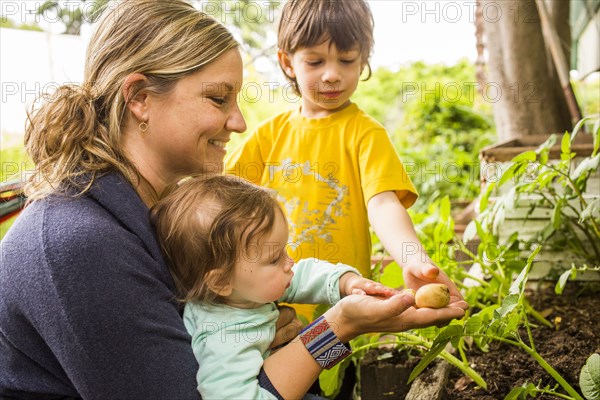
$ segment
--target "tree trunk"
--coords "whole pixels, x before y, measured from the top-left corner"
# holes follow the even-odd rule
[[[482,8],[487,48],[489,53],[488,72],[488,81],[484,93],[486,99],[493,102],[496,130],[501,141],[531,135],[561,133],[572,128],[571,120],[566,100],[553,64],[551,54],[546,48],[535,0],[508,1],[482,0]],[[559,10],[563,5],[557,5],[556,12],[552,12],[555,26],[568,26],[568,12],[565,14]],[[553,0],[553,3],[569,3],[562,0]]]

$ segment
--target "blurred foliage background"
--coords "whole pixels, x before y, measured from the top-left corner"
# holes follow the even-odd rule
[[[412,214],[427,213],[429,206],[447,195],[451,202],[469,202],[478,196],[480,187],[478,154],[480,149],[497,141],[492,111],[493,100],[479,93],[475,66],[471,61],[462,60],[454,65],[413,63],[403,65],[395,70],[380,68],[373,70],[370,79],[360,83],[352,100],[385,126],[404,164],[420,194],[420,199],[411,210]],[[244,136],[253,131],[261,121],[299,105],[299,98],[293,95],[276,64],[275,33],[277,6],[263,4],[260,10],[250,0],[211,3],[210,13],[229,27],[241,43],[245,59],[245,82],[238,100],[249,126],[245,134],[233,136],[228,150],[239,145]],[[33,168],[22,145],[22,134],[2,131],[0,155],[3,165],[0,175],[1,182],[27,178],[27,170]],[[63,25],[65,34],[79,34],[82,24],[93,22],[98,13],[108,2],[104,0],[94,2],[91,11],[85,8],[87,0],[82,0],[80,12],[61,13],[60,3],[48,0],[40,4],[38,13],[56,13],[56,22]],[[600,113],[600,80],[597,76],[592,80],[572,82],[584,116]],[[2,17],[2,28],[40,30],[38,25],[18,23]],[[260,19],[224,19],[235,10]],[[0,224],[1,238],[15,218]]]

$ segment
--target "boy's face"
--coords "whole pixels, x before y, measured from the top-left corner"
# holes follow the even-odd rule
[[[289,286],[294,274],[292,270],[293,260],[287,255],[288,226],[281,211],[276,210],[276,216],[272,230],[257,240],[252,240],[247,251],[243,252],[236,263],[234,272],[230,282],[232,289],[231,295],[227,297],[227,304],[233,306],[241,308],[255,308],[264,304],[275,301],[281,297]]]
[[[364,64],[361,58],[361,54],[358,48],[347,52],[341,52],[329,40],[319,45],[299,49],[292,54],[285,53],[281,51],[278,54],[279,60],[287,75],[296,79],[302,96],[302,115],[309,118],[322,118],[340,110],[350,104],[350,98],[357,87]]]

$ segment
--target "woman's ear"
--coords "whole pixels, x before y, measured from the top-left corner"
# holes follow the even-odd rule
[[[206,274],[205,279],[207,285],[210,290],[216,294],[223,297],[227,297],[231,295],[233,291],[233,287],[229,279],[224,278],[224,271],[220,269],[213,269]]]
[[[147,77],[140,73],[133,73],[126,78],[122,90],[123,97],[127,105],[127,108],[138,121],[148,121],[147,100],[147,92],[143,90],[147,81]]]
[[[280,65],[283,70],[288,77],[292,78],[296,78],[296,76],[291,59],[290,54],[281,50],[278,50],[277,54]]]

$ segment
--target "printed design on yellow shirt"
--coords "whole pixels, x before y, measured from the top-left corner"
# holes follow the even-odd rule
[[[273,182],[273,187],[278,193],[278,199],[288,215],[291,233],[296,236],[292,239],[297,243],[312,243],[317,238],[326,242],[333,242],[331,232],[335,226],[336,218],[349,216],[349,205],[348,200],[349,190],[347,185],[340,185],[338,180],[331,175],[325,177],[312,167],[317,164],[306,161],[301,164],[292,162],[290,157],[278,164],[269,166],[269,182]],[[307,192],[301,193],[304,199],[308,198],[313,201],[301,200],[298,189],[290,186],[290,182],[303,186],[298,174],[301,174],[301,178],[310,177],[316,185],[323,186],[319,191],[319,198],[312,198]],[[279,175],[284,185],[278,185],[274,183]]]

